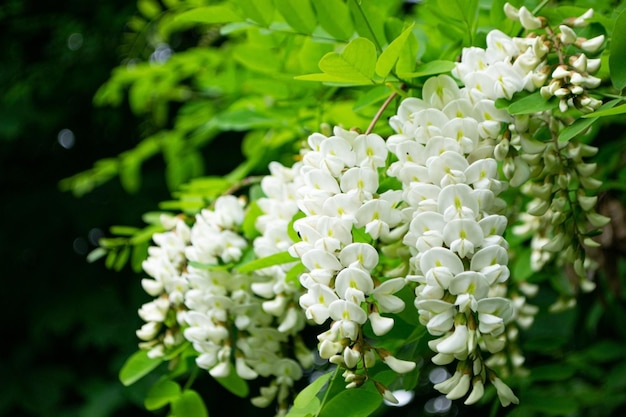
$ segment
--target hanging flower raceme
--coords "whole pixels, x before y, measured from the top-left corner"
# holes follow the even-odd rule
[[[388,352],[371,345],[363,336],[363,327],[368,320],[377,336],[390,332],[395,320],[382,314],[401,312],[404,308],[404,302],[394,294],[403,288],[405,283],[404,278],[384,278],[378,275],[379,254],[375,241],[390,239],[390,231],[401,222],[402,216],[397,207],[402,193],[393,190],[378,194],[379,176],[377,169],[386,166],[387,150],[383,139],[374,133],[366,135],[335,128],[334,135],[327,137],[317,132],[308,138],[309,149],[303,152],[302,165],[298,167],[302,177],[302,185],[298,187],[297,204],[306,216],[295,221],[293,226],[302,240],[290,246],[290,254],[300,259],[307,271],[300,276],[300,282],[306,291],[298,300],[308,319],[320,325],[331,319],[331,327],[318,336],[320,356],[347,369],[345,377],[349,387],[359,386],[368,379],[355,372],[364,371],[374,365],[376,353],[389,367],[399,372],[408,372],[415,367],[415,363],[395,358]]]
[[[183,301],[188,288],[188,283],[184,276],[187,260],[185,256],[185,250],[190,241],[190,230],[184,220],[178,217],[172,218],[163,216],[161,222],[168,231],[154,234],[152,239],[157,246],[151,246],[148,251],[148,257],[142,264],[144,270],[151,278],[142,279],[142,288],[150,295],[156,297],[153,301],[144,304],[139,310],[139,316],[146,322],[136,333],[138,338],[142,340],[140,348],[148,350],[148,356],[152,358],[162,357],[170,350],[177,346],[184,340],[181,328],[182,320],[181,315],[185,308]]]
[[[497,163],[493,158],[483,156],[500,130],[500,125],[510,120],[510,116],[496,109],[491,99],[472,97],[470,88],[459,88],[449,76],[438,76],[425,81],[422,99],[406,99],[391,122],[397,133],[388,140],[389,149],[399,159],[389,167],[389,174],[398,178],[403,183],[403,199],[407,205],[403,212],[410,214],[409,229],[402,240],[411,250],[409,279],[416,282],[415,303],[421,322],[435,338],[428,344],[436,353],[433,362],[443,365],[458,361],[457,374],[444,384],[436,386],[452,400],[465,396],[472,387],[481,392],[488,371],[483,360],[483,351],[494,353],[503,349],[505,325],[512,319],[512,308],[510,300],[492,295],[492,290],[509,278],[507,244],[502,236],[508,220],[501,214],[504,203],[498,196],[507,185],[498,178]],[[481,395],[471,394],[467,401],[476,402]]]

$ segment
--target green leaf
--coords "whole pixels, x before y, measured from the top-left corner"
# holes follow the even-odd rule
[[[620,91],[626,87],[626,54],[623,53],[626,51],[626,9],[620,13],[615,22],[615,24],[610,45],[609,66],[611,80],[615,88]]]
[[[255,225],[258,217],[265,213],[263,211],[255,200],[254,202],[250,203],[246,212],[242,226],[242,230],[245,237],[250,241],[251,241],[260,234]]]
[[[558,140],[560,142],[565,142],[570,140],[583,132],[599,119],[599,117],[592,117],[588,118],[581,118],[577,120],[572,124],[561,131]],[[616,104],[622,101],[621,99],[615,99],[606,103],[599,108],[597,112],[600,112],[605,110],[613,108]],[[593,116],[596,113],[591,113]]]
[[[318,393],[328,381],[335,372],[331,371],[319,377],[300,392],[297,396],[294,401],[294,406],[300,408],[304,408],[315,398]]]
[[[508,106],[508,113],[514,115],[535,113],[552,109],[558,106],[558,101],[555,97],[548,100],[542,97],[539,91],[536,92],[513,102]]]
[[[181,389],[178,383],[168,379],[161,379],[150,388],[144,401],[144,405],[147,410],[156,410],[169,404],[181,396]]]
[[[247,0],[235,2],[242,10],[245,17],[268,28],[273,19],[274,11],[275,9],[272,0]]]
[[[226,377],[219,377],[214,379],[229,391],[235,395],[242,398],[246,398],[249,394],[249,388],[247,382],[237,375],[235,371],[231,369],[230,374]]]
[[[354,32],[354,28],[349,9],[347,5],[341,0],[327,0],[321,1],[317,0],[312,2],[317,16],[317,20],[322,28],[331,36],[340,41],[346,41],[351,38]]]
[[[289,25],[296,31],[306,34],[311,34],[317,25],[317,20],[311,4],[311,0],[274,0],[276,7]]]
[[[93,250],[88,254],[86,258],[87,262],[92,263],[103,257],[107,255],[107,251],[105,248],[99,247]]]
[[[141,175],[140,171],[141,167],[141,161],[136,158],[130,157],[123,158],[121,163],[119,166],[119,177],[122,185],[126,192],[130,193],[134,193],[138,191],[140,187],[141,183]]]
[[[383,50],[376,63],[375,73],[384,78],[388,75],[396,64],[401,54],[409,36],[412,35],[414,24],[413,23],[408,27],[395,39],[390,43],[388,47]]]
[[[163,360],[162,358],[148,358],[148,351],[144,350],[139,350],[130,357],[127,360],[121,369],[119,374],[119,378],[123,385],[128,386],[132,384],[153,370],[161,364]]]
[[[208,417],[208,412],[204,403],[200,395],[195,390],[185,390],[182,395],[172,402],[172,413],[174,417]]]
[[[299,279],[300,275],[306,271],[308,269],[300,262],[296,264],[287,272],[287,273],[285,277],[285,282],[289,283],[290,282],[300,286]]]
[[[222,23],[237,22],[243,19],[227,4],[220,4],[211,6],[192,8],[194,9],[176,15],[175,20],[182,22],[190,22],[206,24],[217,24]]]
[[[161,7],[158,1],[152,0],[138,0],[137,7],[141,14],[149,19],[155,19],[162,11]]]
[[[296,261],[298,259],[293,257],[286,251],[285,251],[254,260],[243,265],[238,268],[238,272],[242,273],[246,273],[276,265],[284,264]]]
[[[130,236],[134,234],[140,230],[139,228],[132,226],[114,225],[116,226],[111,226],[110,229],[111,234],[121,236]]]
[[[415,72],[405,73],[400,73],[397,75],[401,78],[415,78],[434,75],[444,73],[450,72],[456,65],[453,61],[441,60],[436,60],[420,65]]]
[[[386,99],[391,95],[391,89],[386,85],[379,85],[368,89],[358,98],[354,104],[353,111],[356,112],[363,110],[372,105],[375,105],[380,103]]]
[[[225,131],[243,131],[256,128],[265,128],[274,126],[280,123],[275,118],[252,109],[241,109],[239,110],[228,110],[216,116],[213,120],[216,126]]]
[[[373,77],[374,77],[376,62],[376,49],[374,45],[369,39],[359,37],[354,39],[347,45],[342,53],[331,52],[323,56],[319,63],[319,68],[324,72],[321,74],[312,74],[294,77],[298,80],[344,83],[355,85],[359,85],[374,84]]]
[[[539,389],[532,389],[522,397],[522,401],[534,410],[539,411],[547,415],[562,416],[571,415],[577,411],[579,406],[574,396],[567,394],[559,394],[547,391],[539,391]]]
[[[344,390],[330,400],[322,409],[319,415],[321,417],[334,417],[338,416],[347,417],[359,417],[371,415],[382,403],[382,396],[377,392],[361,388],[357,389]]]
[[[626,105],[622,105],[620,106],[603,110],[599,110],[594,112],[583,115],[582,118],[592,118],[596,117],[597,118],[610,116],[622,114],[626,113]]]
[[[128,261],[130,257],[131,253],[131,246],[127,245],[120,250],[116,258],[115,262],[113,266],[113,269],[118,272],[121,271]]]

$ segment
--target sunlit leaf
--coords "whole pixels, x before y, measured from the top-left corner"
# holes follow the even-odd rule
[[[311,4],[311,0],[274,0],[277,9],[292,28],[299,32],[306,34],[312,33],[317,24],[317,20]]]
[[[454,62],[445,60],[436,60],[421,65],[417,68],[415,72],[405,73],[400,73],[397,75],[401,78],[415,78],[434,75],[450,72],[456,65]]]
[[[337,40],[346,41],[352,37],[354,31],[353,24],[348,7],[343,0],[326,0],[322,1],[317,0],[312,1],[320,26],[330,35],[337,39]]]
[[[119,375],[120,380],[125,386],[129,386],[149,373],[157,367],[163,362],[163,358],[148,358],[148,351],[144,350],[139,350],[130,357],[127,360],[121,369]]]
[[[236,22],[242,19],[227,3],[223,4],[194,8],[186,12],[176,15],[175,20],[183,22],[191,22],[207,24],[212,24]]]
[[[374,84],[373,78],[375,73],[376,57],[376,50],[374,44],[366,38],[356,38],[347,45],[342,53],[331,52],[323,56],[319,63],[319,68],[324,72],[321,74],[313,74],[295,77],[296,79],[312,81],[347,83],[357,85]]]
[[[162,11],[162,9],[158,1],[152,0],[137,0],[137,7],[141,14],[150,19],[156,18]]]
[[[272,0],[248,0],[244,1],[240,1],[236,2],[237,6],[241,9],[245,17],[266,27],[272,22],[275,8]]]
[[[376,63],[376,74],[382,77],[386,77],[391,71],[396,64],[401,54],[409,36],[411,36],[414,25],[414,23],[408,27],[395,39],[390,43],[388,47],[383,50]]]
[[[558,107],[558,101],[555,97],[547,101],[538,91],[534,93],[515,101],[508,106],[508,112],[513,115],[534,113],[549,110]]]
[[[298,259],[292,257],[286,250],[285,252],[281,252],[261,258],[257,259],[238,267],[238,271],[242,273],[246,273],[276,265],[284,264],[296,261]]]

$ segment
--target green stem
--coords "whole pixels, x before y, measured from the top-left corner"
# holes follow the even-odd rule
[[[543,0],[534,10],[533,8],[532,14],[536,16],[536,14],[548,4],[550,0]]]

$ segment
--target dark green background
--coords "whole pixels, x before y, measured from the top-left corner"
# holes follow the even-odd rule
[[[2,310],[0,416],[139,416],[148,414],[135,405],[141,398],[133,398],[141,390],[128,390],[117,381],[117,373],[124,360],[137,347],[134,331],[140,323],[135,310],[146,299],[139,285],[139,277],[126,268],[120,274],[105,270],[102,262],[87,264],[85,255],[112,224],[139,224],[141,214],[168,196],[161,172],[162,163],[156,160],[144,167],[142,192],[131,196],[123,192],[117,180],[80,199],[58,190],[58,180],[88,168],[100,157],[113,157],[138,141],[138,122],[127,109],[95,109],[91,103],[93,95],[121,59],[119,47],[127,18],[136,10],[134,2],[119,0],[92,2],[69,0],[55,2],[10,0],[0,3],[0,168],[0,218],[0,242],[3,261],[1,298]],[[61,129],[69,129],[75,134],[75,145],[70,149],[63,148],[56,139]],[[68,48],[68,36],[79,32],[83,38],[82,46],[74,51]]]

